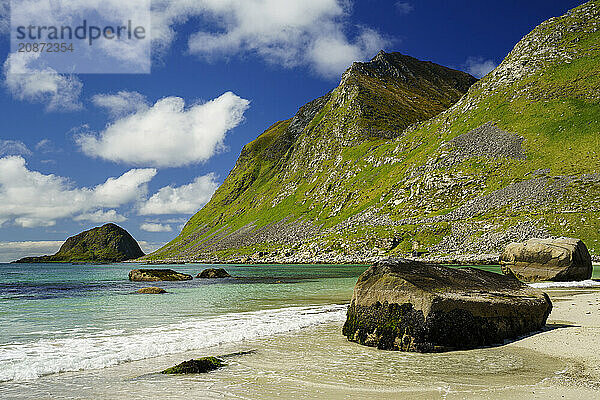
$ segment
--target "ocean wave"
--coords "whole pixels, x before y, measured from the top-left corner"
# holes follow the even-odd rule
[[[533,283],[529,284],[529,286],[542,289],[549,288],[587,288],[600,287],[600,281],[593,280],[588,280],[580,281],[558,282],[545,282]]]
[[[107,331],[88,336],[57,339],[42,339],[35,342],[0,345],[0,381],[13,381],[32,380],[44,375],[62,372],[104,368],[131,361],[201,349],[229,343],[236,343],[293,331],[324,323],[344,321],[347,305],[326,305],[328,306],[296,307],[224,315],[205,319],[187,319],[183,322],[164,326],[144,328],[129,333],[118,330]]]

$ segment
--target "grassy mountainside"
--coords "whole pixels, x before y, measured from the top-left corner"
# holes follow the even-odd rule
[[[328,94],[304,106],[293,119],[276,123],[244,149],[235,167],[209,203],[188,222],[178,237],[148,258],[185,260],[293,262],[312,261],[340,262],[361,261],[418,250],[441,256],[464,254],[496,253],[508,242],[535,236],[568,235],[584,239],[593,254],[600,254],[600,1],[590,1],[563,16],[547,20],[521,40],[498,68],[478,82],[466,74],[395,53],[379,53],[370,63],[356,63],[343,75],[340,85]]]
[[[138,244],[128,232],[115,224],[110,223],[81,233],[66,240],[57,253],[51,256],[33,257],[24,258],[16,262],[27,263],[54,262],[116,262],[123,261],[140,257],[144,255]]]

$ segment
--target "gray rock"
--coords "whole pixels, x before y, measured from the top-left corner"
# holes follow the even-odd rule
[[[129,280],[132,281],[179,281],[192,280],[193,278],[191,275],[179,273],[173,270],[169,269],[136,269],[129,272]]]
[[[577,281],[590,279],[592,275],[592,261],[586,245],[580,240],[572,238],[542,239],[533,238],[521,243],[511,243],[505,249],[500,258],[503,273],[513,275],[522,280],[530,282],[545,281]]]
[[[231,276],[225,269],[221,268],[210,268],[204,270],[200,273],[198,274],[196,278],[210,279],[231,277]]]
[[[351,341],[381,349],[422,352],[437,352],[470,348],[501,343],[506,339],[514,338],[538,330],[544,326],[552,308],[551,301],[545,293],[524,284],[512,277],[472,268],[452,268],[402,259],[390,259],[371,267],[359,277],[343,329],[343,334]]]

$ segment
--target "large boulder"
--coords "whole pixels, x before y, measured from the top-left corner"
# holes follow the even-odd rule
[[[524,284],[513,277],[473,268],[452,268],[402,259],[389,259],[371,267],[359,277],[343,329],[343,334],[351,341],[381,349],[422,352],[437,352],[471,348],[501,343],[506,339],[513,338],[538,330],[544,326],[552,308],[551,301],[545,293]]]
[[[191,275],[180,273],[170,269],[136,269],[129,272],[129,281],[147,281],[151,282],[158,281],[179,281],[192,280],[193,278]]]
[[[590,279],[592,275],[592,262],[591,257],[586,246],[581,240],[572,238],[544,239],[533,238],[521,243],[511,243],[505,249],[500,258],[503,273],[511,274],[524,281],[530,282],[545,281],[577,281]]]
[[[221,268],[210,268],[204,270],[196,276],[198,277],[196,278],[210,279],[231,277],[231,276],[225,269]]]

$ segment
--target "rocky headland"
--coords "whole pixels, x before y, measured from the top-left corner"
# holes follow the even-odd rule
[[[110,223],[78,234],[67,239],[56,254],[38,257],[27,257],[14,262],[21,263],[73,262],[100,263],[104,263],[119,262],[138,258],[144,256],[144,254],[136,240],[124,229],[114,224]]]

